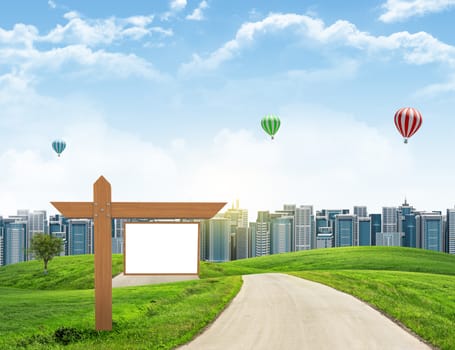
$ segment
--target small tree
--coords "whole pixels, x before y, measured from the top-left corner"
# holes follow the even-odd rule
[[[40,233],[33,236],[31,243],[30,251],[34,254],[37,259],[43,260],[44,266],[44,273],[47,274],[47,267],[48,263],[53,257],[57,255],[62,251],[63,247],[63,243],[62,239],[49,235],[42,233]]]

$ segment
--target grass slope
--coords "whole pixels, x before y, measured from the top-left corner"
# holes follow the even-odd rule
[[[323,283],[357,296],[401,322],[440,349],[455,349],[455,256],[417,249],[376,247],[356,247],[317,250],[241,260],[221,264],[201,263],[201,280],[150,286],[121,288],[113,290],[113,308],[114,330],[110,332],[94,332],[93,289],[93,256],[58,257],[51,261],[48,275],[42,274],[42,264],[37,261],[0,267],[0,349],[88,349],[170,349],[189,340],[209,323],[219,313],[238,291],[241,285],[240,274],[271,272],[285,272]],[[122,271],[122,256],[116,254],[113,258],[113,276]]]

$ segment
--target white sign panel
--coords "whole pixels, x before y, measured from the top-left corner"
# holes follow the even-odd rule
[[[124,234],[125,245],[124,254],[124,274],[199,274],[199,223],[126,223]]]

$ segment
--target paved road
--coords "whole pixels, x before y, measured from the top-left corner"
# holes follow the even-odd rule
[[[244,275],[244,283],[239,293],[230,305],[208,329],[190,343],[179,348],[183,350],[251,350],[294,350],[325,350],[345,349],[374,350],[417,350],[430,348],[374,309],[351,296],[320,284],[283,274]]]
[[[112,278],[112,287],[114,288],[130,286],[135,286],[166,283],[181,281],[191,280],[195,279],[199,279],[198,275],[125,275],[122,273]]]

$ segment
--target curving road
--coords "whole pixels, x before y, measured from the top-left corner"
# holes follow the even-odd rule
[[[239,293],[228,307],[211,326],[191,342],[178,349],[185,350],[251,350],[291,350],[295,349],[326,350],[344,349],[376,350],[409,350],[432,349],[399,326],[366,304],[351,296],[321,284],[283,274],[243,275],[244,283]]]

